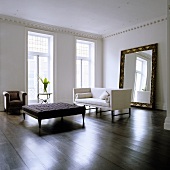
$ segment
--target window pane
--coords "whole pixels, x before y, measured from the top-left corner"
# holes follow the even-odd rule
[[[137,59],[136,62],[136,70],[138,71],[142,71],[142,61]]]
[[[83,74],[82,79],[82,87],[89,87],[89,62],[87,61],[82,61],[82,76]]]
[[[44,79],[45,77],[48,78],[48,58],[46,57],[40,57],[39,55],[39,76]],[[39,83],[40,81],[39,86],[39,92],[43,92],[43,90],[44,88],[42,83],[41,82],[40,80]]]
[[[36,52],[47,53],[48,53],[48,43],[49,39],[46,37],[41,37],[32,35],[28,35],[28,51]]]
[[[77,67],[76,72],[77,72],[76,75],[76,79],[77,79],[76,83],[76,87],[81,87],[81,60],[77,60],[76,63],[76,69]]]
[[[28,100],[37,100],[37,56],[33,56],[29,58],[28,61]]]
[[[77,56],[81,57],[85,57],[88,58],[89,56],[89,44],[79,43],[77,43]]]
[[[136,73],[136,91],[142,90],[140,89],[141,85],[141,74],[140,73]]]

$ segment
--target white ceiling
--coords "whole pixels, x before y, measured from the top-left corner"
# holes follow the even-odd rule
[[[0,0],[0,14],[6,15],[33,21],[47,24],[77,30],[93,33],[97,34],[104,35],[118,31],[128,27],[142,23],[159,17],[166,16],[166,8],[167,0]]]

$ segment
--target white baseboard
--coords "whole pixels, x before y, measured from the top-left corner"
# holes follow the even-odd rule
[[[0,111],[4,111],[4,107],[2,102],[0,105]]]
[[[162,103],[159,102],[155,103],[155,108],[161,110],[167,110],[167,107],[165,103]]]
[[[166,117],[164,124],[164,129],[166,130],[170,130],[170,117]]]

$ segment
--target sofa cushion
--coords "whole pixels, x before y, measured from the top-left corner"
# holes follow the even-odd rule
[[[10,101],[15,100],[19,100],[19,93],[15,92],[11,92],[13,93],[10,93]]]
[[[10,106],[16,106],[14,107],[22,106],[23,105],[23,101],[17,100],[13,100],[9,102]]]
[[[107,100],[103,100],[96,98],[85,98],[83,99],[75,99],[76,102],[84,104],[97,106],[102,107],[109,107],[110,105],[111,104],[105,101]]]
[[[106,99],[109,95],[110,94],[106,91],[104,91],[100,96],[99,98],[102,100],[106,100]]]
[[[92,93],[88,92],[90,93],[76,93],[76,99],[89,98],[93,97],[92,96]]]
[[[93,98],[99,98],[102,93],[106,91],[106,88],[91,88],[91,92],[93,96]]]
[[[106,102],[109,103],[110,103],[110,96],[107,96],[105,99]]]

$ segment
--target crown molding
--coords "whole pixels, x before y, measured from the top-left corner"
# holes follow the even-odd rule
[[[115,36],[122,34],[139,29],[155,24],[162,22],[167,20],[167,16],[166,16],[149,21],[138,25],[136,25],[132,27],[124,29],[124,30],[113,33],[108,34],[104,35],[97,34],[86,32],[76,30],[62,27],[60,27],[52,25],[45,24],[28,20],[18,18],[10,16],[0,14],[0,21],[11,23],[24,26],[25,27],[37,29],[53,32],[63,33],[86,38],[97,39],[107,38]]]
[[[162,16],[164,17],[153,19],[155,20],[148,21],[144,23],[137,25],[134,26],[123,30],[115,33],[104,35],[101,37],[106,38],[111,37],[126,33],[132,31],[139,29],[141,29],[145,27],[150,26],[154,24],[156,24],[167,20],[167,16]]]
[[[63,33],[70,34],[76,36],[84,37],[84,38],[101,39],[102,37],[102,35],[90,33],[89,32],[85,32],[72,29],[61,27],[45,24],[41,23],[28,20],[18,18],[10,16],[8,16],[0,14],[0,21],[11,23],[15,24],[20,25],[31,28],[43,30],[53,32]]]

